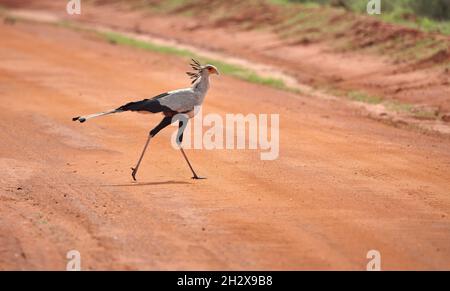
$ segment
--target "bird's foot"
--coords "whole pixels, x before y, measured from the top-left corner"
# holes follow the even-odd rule
[[[136,181],[136,177],[135,176],[137,172],[137,170],[136,169],[132,167],[131,170],[132,170],[132,174],[131,174],[134,181]]]
[[[200,177],[196,175],[195,174],[193,177],[190,178],[192,179],[198,180],[203,179],[208,179],[205,177]]]

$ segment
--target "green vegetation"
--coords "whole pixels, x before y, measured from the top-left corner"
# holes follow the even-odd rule
[[[157,45],[153,43],[136,39],[131,37],[126,36],[122,34],[114,32],[97,32],[99,36],[103,37],[105,39],[109,42],[113,44],[118,44],[141,49],[145,50],[159,53],[175,55],[183,57],[196,57],[190,51],[176,48],[168,46]]]
[[[328,93],[342,98],[346,98],[350,100],[355,102],[359,102],[372,105],[382,105],[387,111],[401,114],[420,119],[440,119],[441,117],[439,111],[429,108],[417,106],[416,105],[396,100],[388,100],[383,98],[379,96],[371,95],[364,92],[358,91],[344,91],[344,90],[331,87],[324,91]]]
[[[240,79],[254,83],[259,84],[265,85],[279,89],[289,89],[281,79],[262,77],[255,72],[249,69],[239,66],[223,62],[218,60],[206,59],[199,56],[195,56],[200,60],[206,63],[214,63],[219,69],[221,73],[239,78]]]
[[[356,91],[350,91],[352,92],[348,92],[347,97],[351,100],[365,103],[374,104],[378,104],[382,102],[384,100],[381,98],[376,96],[368,95],[367,93]]]
[[[115,32],[95,32],[102,38],[113,44],[125,45],[131,47],[159,53],[174,55],[186,58],[194,58],[206,63],[214,63],[222,74],[229,75],[253,83],[265,85],[279,89],[282,89],[294,91],[294,90],[286,86],[283,80],[274,78],[262,77],[252,70],[236,65],[216,60],[205,58],[185,49],[181,49],[169,46],[155,44],[147,41],[140,40]]]
[[[391,111],[399,113],[405,113],[419,119],[437,119],[440,117],[438,111],[426,108],[417,107],[412,104],[402,102],[394,100],[384,101],[383,103],[386,108]]]
[[[381,0],[383,11],[390,13],[395,12],[401,12],[413,14],[439,20],[450,20],[450,1],[446,0],[388,0],[390,1]],[[325,4],[343,8],[354,11],[365,12],[369,0],[285,0],[294,3],[304,3]],[[277,2],[283,1],[282,0],[278,0]]]
[[[439,33],[450,34],[450,0],[382,0],[382,10],[381,19],[390,22],[399,23],[426,31],[441,32]],[[284,0],[291,3],[295,3],[327,5],[338,7],[351,11],[365,13],[367,6],[369,0]],[[275,2],[282,2],[283,0],[278,0]]]
[[[418,113],[419,111],[414,109],[414,106],[411,104],[401,102],[394,100],[392,100],[385,103],[386,108],[392,111],[394,111],[400,113],[412,113],[416,112]]]

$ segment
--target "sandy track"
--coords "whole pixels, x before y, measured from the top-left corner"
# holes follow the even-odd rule
[[[0,24],[0,87],[2,119],[0,134],[0,210],[0,269],[65,269],[65,253],[74,248],[81,252],[83,269],[365,269],[367,250],[376,249],[381,252],[383,269],[450,269],[450,165],[449,140],[396,128],[363,118],[339,102],[312,99],[246,83],[222,76],[215,79],[204,107],[204,113],[280,113],[281,157],[275,161],[261,161],[257,151],[188,151],[200,174],[208,176],[208,180],[192,181],[180,154],[169,145],[170,130],[163,131],[153,142],[141,170],[139,183],[131,183],[129,168],[135,161],[148,132],[161,117],[124,114],[79,125],[69,121],[76,114],[93,112],[117,106],[131,99],[146,97],[187,84],[185,60],[109,45],[71,31],[47,26],[18,23],[13,26]]]

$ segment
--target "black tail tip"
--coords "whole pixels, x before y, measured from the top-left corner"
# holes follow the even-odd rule
[[[87,120],[85,118],[81,117],[75,117],[71,119],[74,121],[79,121],[81,123],[85,122]]]

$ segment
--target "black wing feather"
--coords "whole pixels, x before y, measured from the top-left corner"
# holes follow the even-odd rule
[[[145,111],[153,113],[172,111],[169,107],[161,105],[159,101],[157,100],[159,99],[168,95],[170,94],[166,93],[163,93],[161,94],[156,96],[150,99],[146,99],[139,101],[134,102],[130,102],[117,108],[116,110],[121,111]]]

